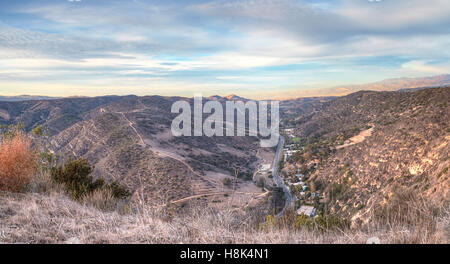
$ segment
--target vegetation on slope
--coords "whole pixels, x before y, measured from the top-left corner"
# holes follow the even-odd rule
[[[317,208],[324,214],[337,214],[343,217],[349,217],[355,223],[372,221],[373,212],[381,212],[402,193],[412,193],[417,197],[411,200],[425,199],[427,204],[438,203],[440,209],[448,207],[450,200],[449,186],[450,176],[447,169],[450,165],[449,152],[450,129],[448,120],[450,120],[450,87],[440,87],[408,92],[381,92],[363,91],[323,103],[321,111],[309,114],[305,113],[294,120],[296,135],[304,139],[301,143],[302,150],[291,157],[286,167],[295,167],[303,174],[310,187],[323,196]],[[344,141],[373,126],[373,132],[361,142],[338,148]],[[429,212],[433,217],[437,215],[434,209]]]

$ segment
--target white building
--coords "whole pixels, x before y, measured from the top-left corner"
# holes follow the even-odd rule
[[[314,193],[311,193],[311,197],[313,198],[318,197],[320,197],[320,193],[316,192],[312,192]]]
[[[311,217],[315,217],[316,215],[316,209],[312,206],[302,206],[297,210],[297,214],[299,215],[304,214],[307,216]]]
[[[300,150],[292,150],[284,149],[284,161],[286,161],[288,157],[292,156],[294,154]]]
[[[261,169],[261,171],[266,171],[270,169],[271,165],[272,164],[262,164]]]

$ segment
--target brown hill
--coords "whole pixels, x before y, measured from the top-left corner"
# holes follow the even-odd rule
[[[405,192],[448,205],[450,198],[449,157],[450,121],[450,87],[442,87],[406,92],[384,92],[362,91],[315,106],[321,110],[311,113],[304,113],[292,121],[296,127],[296,134],[305,140],[305,150],[302,158],[297,158],[296,165],[301,167],[307,166],[309,181],[313,186],[314,191],[318,190],[325,195],[326,206],[329,212],[366,220],[366,216],[378,211]]]
[[[77,98],[15,102],[0,102],[0,124],[10,124],[23,123],[28,131],[41,124],[48,132],[51,149],[57,153],[71,155],[77,158],[87,158],[95,167],[94,176],[100,176],[109,180],[116,180],[125,185],[137,196],[143,194],[153,202],[159,203],[191,195],[227,191],[223,184],[223,179],[238,175],[238,190],[251,193],[262,192],[250,181],[257,161],[256,152],[259,147],[259,142],[256,138],[246,137],[173,137],[170,130],[171,122],[176,115],[170,113],[172,103],[178,100],[185,100],[193,104],[192,99],[185,98],[152,96],[146,97],[128,96],[122,97],[110,96],[91,98]]]

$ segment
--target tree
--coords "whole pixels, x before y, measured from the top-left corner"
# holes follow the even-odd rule
[[[111,190],[114,198],[126,198],[131,194],[124,187],[115,182],[108,185],[102,177],[95,180],[93,178],[90,174],[92,173],[93,169],[86,159],[74,160],[70,159],[65,165],[61,164],[57,167],[52,168],[51,173],[51,177],[54,182],[64,185],[65,189],[72,195],[73,199],[78,200],[96,190],[103,189]]]

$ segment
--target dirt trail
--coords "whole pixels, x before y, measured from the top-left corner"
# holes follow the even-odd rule
[[[198,177],[203,181],[205,181],[213,186],[221,183],[219,182],[215,182],[211,180],[207,179],[194,170],[191,165],[190,165],[183,159],[176,154],[171,153],[163,150],[159,148],[152,148],[152,146],[146,143],[142,136],[134,126],[134,123],[129,120],[126,116],[124,112],[116,112],[117,114],[121,114],[124,118],[129,124],[129,125],[134,131],[139,138],[142,146],[147,147],[154,152],[159,155],[164,157],[168,157],[177,161],[181,163],[191,172]],[[173,204],[190,200],[202,197],[219,195],[234,194],[259,195],[256,197],[262,197],[269,192],[261,193],[256,193],[242,192],[230,191],[228,192],[215,192],[203,194],[199,194],[183,198],[179,200],[171,202],[169,203]],[[134,112],[141,111],[141,109],[132,111]]]
[[[262,197],[268,194],[270,192],[268,191],[267,191],[263,193],[257,193],[241,192],[237,192],[229,191],[227,192],[220,192],[205,194],[200,194],[187,197],[174,201],[170,202],[170,204],[174,204],[184,202],[193,199],[209,196],[223,195],[228,194],[239,194],[252,195],[256,195],[256,197]]]
[[[186,166],[192,173],[199,177],[204,177],[198,173],[186,162],[182,159],[183,158],[178,157],[178,155],[170,153],[160,149],[152,149],[155,153],[161,155],[159,156],[167,157],[171,158],[180,162]]]
[[[126,116],[124,112],[116,112],[120,114],[124,117],[125,121],[126,119],[129,123],[129,126],[133,129],[139,138],[141,142],[142,147],[143,146],[146,146],[146,144],[143,139],[143,138],[134,126],[134,123],[129,120]]]

